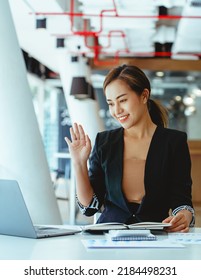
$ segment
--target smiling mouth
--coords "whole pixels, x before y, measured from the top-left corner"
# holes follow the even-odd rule
[[[125,115],[125,116],[118,117],[118,119],[121,123],[122,122],[126,121],[129,115]]]

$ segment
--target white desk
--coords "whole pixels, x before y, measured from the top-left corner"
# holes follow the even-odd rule
[[[111,249],[94,249],[86,250],[81,240],[87,238],[103,238],[103,236],[84,234],[77,234],[72,236],[48,238],[36,240],[32,239],[15,237],[0,235],[0,260],[153,260],[201,260],[201,245],[184,245],[187,247],[181,248],[150,248]],[[192,230],[201,233],[201,228],[197,228]],[[161,236],[158,238],[166,238]]]

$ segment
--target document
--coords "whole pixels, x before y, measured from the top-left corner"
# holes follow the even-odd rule
[[[166,248],[182,248],[186,247],[182,244],[178,244],[180,243],[173,242],[167,239],[159,241],[114,241],[106,239],[84,239],[86,240],[82,240],[82,242],[85,247],[86,248],[90,249],[119,248]]]
[[[168,238],[171,242],[172,241],[184,244],[201,244],[201,233],[170,233],[168,234]]]

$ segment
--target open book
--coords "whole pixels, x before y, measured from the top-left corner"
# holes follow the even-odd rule
[[[171,225],[171,223],[153,222],[143,222],[126,225],[128,224],[126,224],[115,222],[110,222],[108,223],[103,223],[87,225],[82,227],[82,230],[85,231],[107,231],[112,230],[129,229],[133,229],[131,230],[138,229],[143,229],[158,230],[162,230],[166,227],[172,226]]]

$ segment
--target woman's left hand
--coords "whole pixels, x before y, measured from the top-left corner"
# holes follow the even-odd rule
[[[189,225],[192,218],[192,214],[187,210],[181,210],[174,216],[170,216],[163,220],[164,223],[171,223],[172,225],[165,230],[168,232],[188,232],[189,230]]]

